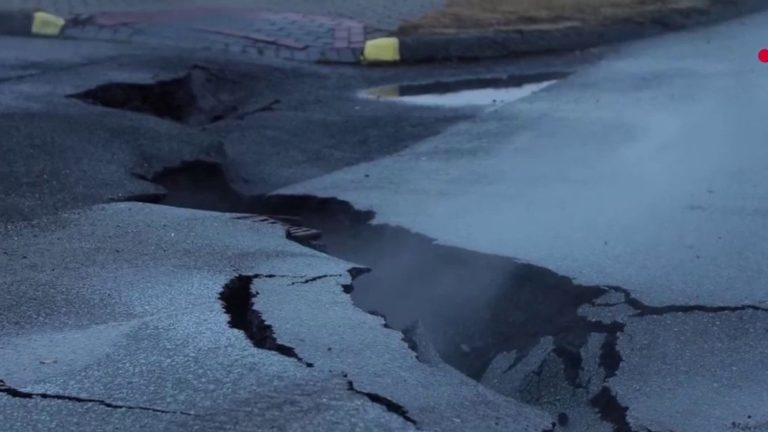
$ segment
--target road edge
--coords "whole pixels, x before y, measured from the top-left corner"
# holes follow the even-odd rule
[[[734,0],[726,4],[718,3],[706,10],[681,10],[674,13],[661,14],[643,21],[628,21],[596,27],[574,25],[546,28],[536,28],[502,31],[474,32],[452,35],[420,35],[380,38],[366,41],[361,60],[364,64],[420,63],[445,61],[476,60],[581,50],[688,29],[694,27],[716,24],[767,9],[768,4],[759,0]]]

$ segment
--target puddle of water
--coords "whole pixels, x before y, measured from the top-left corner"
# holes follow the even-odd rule
[[[489,78],[479,78],[418,84],[393,85],[370,89],[363,94],[364,97],[380,100],[388,100],[411,104],[433,106],[452,107],[500,105],[522,99],[555,83],[567,75],[566,73],[555,73]]]

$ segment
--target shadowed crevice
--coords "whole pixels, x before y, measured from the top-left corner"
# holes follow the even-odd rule
[[[599,358],[599,366],[604,370],[605,374],[604,381],[616,376],[623,360],[621,354],[618,349],[618,345],[619,333],[608,333],[606,336],[601,347]]]
[[[404,420],[413,425],[416,426],[417,422],[410,416],[407,409],[401,405],[381,395],[374,393],[361,391],[356,388],[352,380],[347,379],[347,386],[348,390],[365,397],[370,401],[385,408],[388,411],[400,417]]]
[[[375,223],[375,212],[355,208],[348,202],[336,198],[304,195],[265,195],[245,196],[232,188],[222,167],[216,163],[195,161],[157,173],[151,180],[168,191],[160,204],[209,210],[266,215],[296,226],[311,228],[323,232],[320,242],[308,246],[343,260],[364,266],[350,272],[355,284],[341,285],[361,310],[383,317],[386,327],[402,332],[405,343],[418,354],[421,339],[446,363],[478,381],[498,355],[516,351],[518,363],[546,337],[552,337],[554,353],[562,362],[566,379],[572,388],[585,391],[584,403],[597,409],[602,419],[613,425],[615,432],[632,432],[626,420],[627,407],[622,407],[607,384],[596,395],[587,394],[592,377],[584,377],[584,365],[595,361],[603,372],[605,382],[618,374],[622,361],[617,342],[624,330],[624,323],[593,321],[577,312],[583,306],[603,307],[626,305],[633,309],[636,317],[653,316],[674,313],[716,313],[766,309],[755,306],[674,305],[659,307],[650,306],[633,297],[629,291],[620,287],[583,285],[545,268],[511,258],[439,244],[434,239],[401,227]],[[606,336],[596,357],[582,358],[582,351],[594,334]],[[599,298],[612,292],[620,292],[623,298],[611,305],[597,303]],[[413,324],[418,323],[420,341],[414,337]]]
[[[601,419],[613,427],[613,432],[634,432],[629,423],[627,417],[628,407],[623,406],[618,400],[609,387],[604,386],[590,401],[591,405],[598,411]]]
[[[208,210],[266,215],[322,232],[322,244],[312,247],[344,260],[361,264],[373,270],[356,269],[354,286],[347,284],[342,286],[360,309],[380,313],[391,328],[401,331],[418,321],[435,349],[446,362],[471,377],[479,379],[492,360],[500,353],[515,351],[522,357],[544,337],[553,336],[558,356],[565,360],[569,381],[573,382],[580,369],[580,351],[592,333],[612,334],[621,331],[616,325],[591,321],[577,312],[582,305],[594,305],[598,298],[611,291],[620,291],[624,296],[624,302],[643,316],[685,312],[719,312],[761,308],[751,306],[735,307],[679,306],[651,307],[632,297],[629,291],[620,288],[581,285],[548,269],[505,257],[437,244],[433,239],[400,227],[373,223],[374,211],[357,209],[344,200],[304,195],[266,195],[246,196],[233,189],[221,164],[207,161],[190,161],[178,166],[164,169],[150,180],[168,191],[159,204]]]
[[[294,359],[307,367],[313,367],[313,364],[305,361],[296,353],[294,348],[280,343],[275,336],[274,329],[264,319],[261,314],[254,306],[254,298],[258,297],[258,292],[252,289],[252,284],[255,279],[262,278],[273,278],[278,276],[272,275],[238,275],[227,283],[222,290],[219,297],[222,302],[225,311],[230,318],[229,325],[233,328],[242,331],[256,348],[272,351],[286,357]]]

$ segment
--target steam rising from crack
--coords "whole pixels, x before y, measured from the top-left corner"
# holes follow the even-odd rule
[[[530,373],[541,375],[552,356],[560,362],[564,379],[570,387],[586,395],[583,401],[617,432],[633,432],[626,417],[628,408],[622,405],[607,383],[619,372],[623,360],[617,344],[624,330],[624,323],[593,321],[579,314],[581,306],[604,307],[624,305],[636,311],[634,317],[697,312],[714,313],[764,309],[755,306],[717,307],[693,305],[657,307],[646,305],[621,287],[576,285],[573,280],[544,268],[507,258],[436,244],[433,239],[400,227],[372,223],[374,213],[356,209],[348,203],[334,198],[267,195],[246,197],[231,188],[222,167],[212,163],[196,161],[158,173],[152,180],[167,190],[167,194],[153,201],[162,204],[202,209],[289,217],[295,223],[322,231],[324,243],[311,246],[334,256],[372,268],[372,272],[354,274],[355,284],[342,286],[360,309],[383,317],[388,327],[403,332],[405,341],[417,354],[425,343],[444,361],[470,377],[479,380],[497,357],[512,353],[516,356],[503,373],[511,373],[544,338],[552,340],[551,355]],[[257,313],[246,325],[238,321],[237,328],[256,328],[269,336],[248,336],[260,345],[301,361],[293,349],[277,343],[271,329]],[[602,336],[602,342],[588,360],[582,352],[594,335]],[[597,303],[600,296],[619,293],[622,300],[611,305]],[[236,279],[230,290],[241,290],[253,280]],[[602,387],[592,388],[593,376],[584,377],[585,372],[602,376]],[[554,411],[561,426],[573,419],[567,413]],[[251,305],[241,292],[236,303]],[[593,362],[595,369],[585,370],[585,364]],[[388,405],[385,400],[368,398],[372,401]],[[416,327],[420,336],[418,344],[414,334]],[[235,315],[245,316],[242,310]]]

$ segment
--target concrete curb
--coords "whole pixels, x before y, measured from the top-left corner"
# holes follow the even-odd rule
[[[4,35],[19,36],[35,36],[56,37],[60,35],[66,24],[65,19],[43,11],[37,10],[13,10],[9,11],[0,11],[0,34]]]
[[[520,56],[587,49],[602,45],[622,42],[724,21],[768,8],[764,0],[737,0],[733,2],[716,4],[708,11],[684,11],[674,14],[665,14],[640,22],[626,22],[598,27],[573,26],[545,29],[524,29],[508,31],[429,36],[408,36],[374,39],[366,42],[361,62],[365,64],[412,63],[440,61],[473,60]]]

